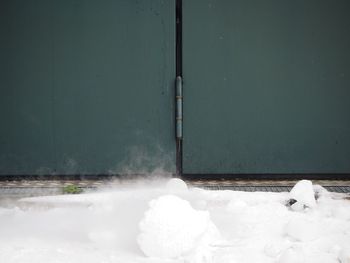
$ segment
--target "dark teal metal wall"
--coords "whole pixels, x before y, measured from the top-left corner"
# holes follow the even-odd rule
[[[0,4],[0,143],[0,175],[64,175],[87,174],[144,173],[160,167],[175,173],[174,106],[175,52],[175,1],[157,0],[105,0],[101,1],[85,0],[35,0],[31,1],[3,0]],[[350,174],[350,31],[349,0],[270,0],[266,1],[250,0],[185,0],[183,4],[183,69],[184,89],[183,172],[187,174],[292,174]]]
[[[187,174],[299,174],[350,173],[350,2],[346,0],[269,0],[265,1],[255,0],[185,0],[183,4],[183,54],[184,110],[183,172]]]
[[[157,167],[162,167],[171,172],[175,171],[175,158],[173,92],[173,85],[175,70],[175,1],[156,0],[105,0],[101,1],[85,0],[35,0],[31,1],[3,0],[0,4],[0,116],[1,120],[0,137],[0,175],[65,174],[101,174],[130,172],[135,173],[143,173]]]

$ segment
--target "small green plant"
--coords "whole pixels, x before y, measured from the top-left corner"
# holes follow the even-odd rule
[[[75,185],[68,185],[63,188],[63,193],[66,194],[79,194],[83,192],[83,189]]]

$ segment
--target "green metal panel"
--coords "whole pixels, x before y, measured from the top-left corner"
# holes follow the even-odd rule
[[[130,172],[135,173],[144,173],[160,166],[171,172],[175,172],[174,111],[173,86],[175,67],[175,1],[151,0],[104,0],[100,1],[88,0],[35,0],[31,1],[7,0],[0,3],[0,31],[1,35],[0,68],[0,114],[2,121],[0,132],[0,175],[59,174],[101,174]]]
[[[346,0],[269,0],[265,1],[255,0],[185,0],[183,4],[183,53],[184,111],[183,172],[189,174],[259,174],[350,173],[350,2]]]

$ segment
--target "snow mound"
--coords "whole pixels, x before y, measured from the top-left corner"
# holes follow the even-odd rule
[[[166,188],[170,193],[185,192],[188,190],[188,187],[186,183],[182,180],[178,178],[173,178],[169,180],[166,185]]]
[[[197,252],[217,239],[219,235],[216,226],[213,224],[207,211],[198,211],[193,209],[189,202],[173,195],[165,195],[153,200],[149,203],[150,209],[145,212],[144,218],[140,222],[139,227],[141,232],[138,237],[138,244],[146,256],[151,257],[155,257],[165,259],[173,259],[193,254],[196,259],[200,255]]]
[[[294,186],[290,192],[290,198],[296,200],[298,204],[299,203],[296,207],[298,211],[298,207],[299,209],[301,204],[303,206],[311,207],[311,208],[316,206],[316,202],[314,190],[313,186],[311,181],[307,180],[301,180]]]

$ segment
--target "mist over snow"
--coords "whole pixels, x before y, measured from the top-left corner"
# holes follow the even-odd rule
[[[189,187],[180,179],[138,182],[133,185],[121,185],[115,188],[86,194],[24,198],[3,206],[0,199],[0,263],[114,263],[118,262],[127,263],[267,263],[350,263],[350,201],[345,199],[341,195],[328,192],[323,188],[305,180],[298,182],[290,193],[281,193],[222,191],[212,191]]]

